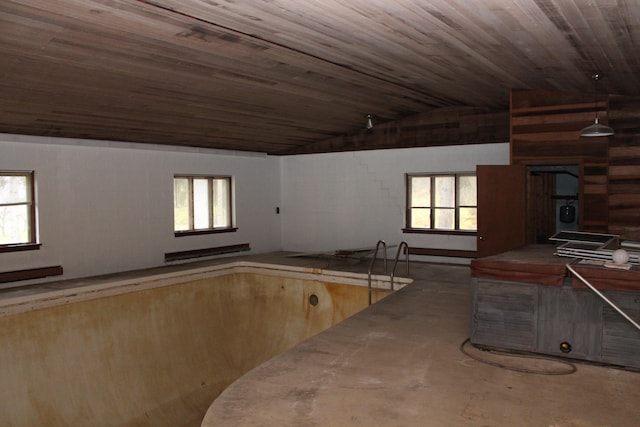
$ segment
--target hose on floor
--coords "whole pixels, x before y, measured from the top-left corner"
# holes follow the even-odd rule
[[[572,363],[556,358],[537,355],[531,353],[515,351],[506,351],[493,349],[489,349],[476,346],[470,342],[470,338],[467,338],[460,346],[460,351],[467,356],[479,362],[504,369],[525,373],[543,375],[566,375],[575,373],[577,371],[577,367]],[[537,360],[547,360],[564,365],[568,367],[566,370],[552,371],[539,370],[509,366],[504,364],[481,358],[468,352],[465,348],[468,344],[479,350],[502,356],[525,358]]]

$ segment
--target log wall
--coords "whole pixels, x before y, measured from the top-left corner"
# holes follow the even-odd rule
[[[578,94],[558,92],[530,91],[513,91],[511,95],[510,124],[511,152],[511,163],[516,164],[538,165],[543,164],[579,164],[581,168],[581,212],[580,222],[582,231],[613,233],[634,240],[640,239],[640,97],[624,97],[612,96],[597,104],[597,113],[601,123],[610,124],[617,133],[611,137],[585,138],[578,135],[581,129],[594,121],[596,105],[592,94]]]
[[[610,138],[608,178],[608,200],[609,232],[616,234],[620,234],[630,239],[640,240],[640,97],[612,97],[609,106],[609,115],[610,123],[616,132],[614,137]]]
[[[593,94],[579,94],[559,92],[535,91],[513,91],[511,95],[510,131],[511,143],[511,163],[516,164],[538,165],[543,164],[578,164],[581,168],[581,205],[579,222],[582,231],[599,232],[607,232],[609,223],[608,196],[607,190],[608,174],[609,137],[589,138],[579,137],[580,130],[594,121],[596,110]],[[607,123],[607,103],[602,101],[597,104],[598,116],[603,124]]]

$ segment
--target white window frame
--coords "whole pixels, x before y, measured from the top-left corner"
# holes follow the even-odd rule
[[[173,182],[174,194],[173,192],[174,208],[174,233],[175,237],[198,234],[206,234],[237,231],[237,229],[234,225],[233,196],[233,180],[231,176],[209,175],[196,175],[180,174],[174,176]],[[208,213],[207,227],[197,227],[196,210],[195,206],[198,197],[194,189],[194,181],[201,181],[205,180],[207,183],[208,198],[207,203]],[[176,180],[187,180],[188,184],[187,195],[188,201],[187,228],[177,229],[176,219],[177,215],[177,209],[176,205],[178,201],[176,191],[177,191]],[[218,226],[214,225],[214,220],[216,216],[215,207],[215,200],[217,196],[214,189],[215,187],[214,183],[221,180],[227,183],[227,187],[226,208],[228,212],[226,225],[222,226]]]
[[[475,205],[464,205],[460,204],[459,196],[460,180],[461,177],[476,177],[475,172],[453,172],[449,173],[416,173],[406,174],[406,215],[404,232],[409,233],[423,233],[466,234],[475,234],[478,229],[460,229],[460,210],[468,208],[477,209],[477,196]],[[454,207],[449,207],[436,206],[436,178],[443,178],[441,177],[455,178],[454,199]],[[431,178],[431,188],[430,195],[431,199],[430,206],[418,206],[413,204],[412,197],[412,178]],[[454,227],[450,229],[436,228],[435,225],[436,217],[435,212],[440,209],[449,209],[454,210]],[[416,209],[426,209],[430,211],[430,223],[428,227],[419,228],[417,227],[412,227],[412,215]]]
[[[37,243],[38,234],[37,231],[37,217],[35,191],[35,171],[9,171],[1,170],[0,176],[5,177],[25,177],[27,180],[27,196],[25,201],[0,201],[0,212],[4,208],[8,208],[14,206],[25,206],[27,209],[27,238],[4,243],[0,243],[0,252],[7,252],[24,250],[39,249],[41,245]]]

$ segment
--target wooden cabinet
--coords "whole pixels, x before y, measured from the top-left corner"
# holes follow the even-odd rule
[[[562,267],[565,260],[554,257],[549,249],[542,249],[548,252],[549,264],[539,257],[533,262],[513,262],[518,258],[517,251],[483,259],[473,260],[472,273],[473,298],[471,326],[471,343],[492,347],[519,350],[636,368],[640,368],[640,331],[621,315],[588,288],[582,287],[563,272]],[[593,270],[595,284],[606,297],[633,319],[640,321],[640,271],[611,272],[599,267]],[[580,274],[589,277],[584,268]],[[531,252],[519,251],[527,256]]]
[[[497,281],[489,279],[473,278],[473,313],[471,339],[471,343],[521,350],[536,351],[537,318],[538,314],[538,295],[536,287],[520,284]]]

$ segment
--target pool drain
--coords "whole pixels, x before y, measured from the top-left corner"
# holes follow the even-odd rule
[[[316,306],[318,304],[319,300],[316,294],[311,294],[309,298],[309,301],[312,306]]]

